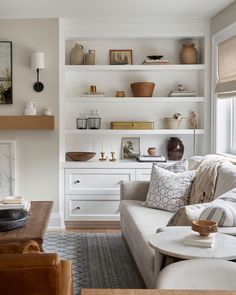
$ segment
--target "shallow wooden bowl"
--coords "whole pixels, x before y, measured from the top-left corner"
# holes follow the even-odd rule
[[[206,220],[196,220],[192,222],[192,230],[197,232],[202,236],[207,236],[211,233],[217,232],[218,230],[218,223],[214,221]]]
[[[70,160],[77,161],[86,161],[91,159],[97,154],[94,152],[67,152],[66,155]]]

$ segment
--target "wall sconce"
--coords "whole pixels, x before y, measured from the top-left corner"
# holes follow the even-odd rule
[[[34,85],[33,87],[36,92],[40,92],[43,91],[44,87],[43,83],[39,81],[39,70],[43,69],[45,68],[44,57],[44,53],[42,52],[36,52],[31,55],[31,69],[37,71],[37,81]]]

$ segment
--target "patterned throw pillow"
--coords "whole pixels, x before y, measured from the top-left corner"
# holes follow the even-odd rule
[[[157,162],[152,165],[157,166],[173,172],[178,173],[183,172],[187,170],[188,162],[185,158],[184,160],[179,161],[174,163],[174,164],[169,165],[161,163],[160,163]]]
[[[176,212],[179,208],[188,204],[191,188],[192,182],[195,175],[195,171],[187,171],[180,173],[175,173],[159,167],[154,164],[152,170],[150,184],[148,192],[146,199],[145,206],[171,212]]]
[[[199,218],[199,219],[210,220],[218,222],[218,226],[223,227],[235,227],[236,225],[236,188],[225,193],[216,199],[212,202],[210,204],[207,208],[204,209]]]

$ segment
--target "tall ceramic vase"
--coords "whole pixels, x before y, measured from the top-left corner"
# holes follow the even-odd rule
[[[73,65],[83,65],[84,63],[84,57],[83,46],[80,44],[76,43],[74,47],[74,49],[73,47],[70,53],[70,64]]]
[[[197,49],[193,46],[196,46],[192,43],[185,43],[187,44],[183,44],[183,47],[180,53],[180,60],[181,64],[197,64],[198,60],[198,54]]]
[[[168,159],[171,160],[181,160],[183,156],[184,152],[184,146],[182,141],[177,137],[171,137],[169,141],[168,142],[167,149]]]

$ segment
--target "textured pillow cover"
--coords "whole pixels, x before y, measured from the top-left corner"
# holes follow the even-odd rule
[[[223,227],[232,227],[236,226],[236,188],[234,189],[229,191],[219,197],[209,204],[212,204],[208,206],[203,210],[203,211],[200,216],[199,219],[210,220],[218,222],[218,226]]]
[[[153,166],[157,166],[167,170],[170,171],[177,173],[183,172],[187,170],[188,164],[188,162],[185,158],[184,160],[173,163],[175,164],[168,165],[161,163],[157,163],[159,162],[154,163]]]
[[[145,206],[171,212],[176,212],[179,208],[188,204],[192,182],[195,175],[195,171],[187,171],[180,173],[175,173],[159,167],[154,164],[152,170],[150,184],[148,192],[146,199]]]

